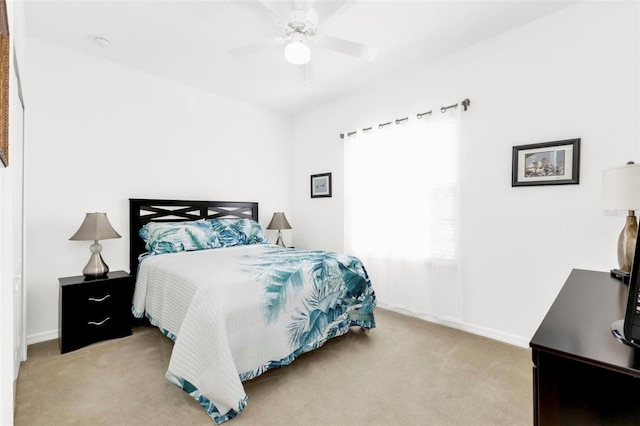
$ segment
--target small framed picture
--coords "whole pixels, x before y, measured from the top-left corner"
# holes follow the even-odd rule
[[[512,161],[512,187],[521,186],[553,185],[568,184],[579,184],[580,138],[566,140],[517,146],[513,146]]]
[[[331,173],[324,173],[322,174],[311,175],[311,198],[332,197],[332,192]]]

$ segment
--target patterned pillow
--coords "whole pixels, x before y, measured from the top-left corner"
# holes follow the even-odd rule
[[[209,221],[212,227],[211,242],[211,248],[226,247],[240,245],[258,244],[269,243],[260,224],[254,220],[248,219],[210,219]]]
[[[208,249],[211,248],[211,224],[204,220],[196,220],[198,221],[178,222],[149,222],[138,231],[140,236],[146,243],[145,247],[151,255]]]

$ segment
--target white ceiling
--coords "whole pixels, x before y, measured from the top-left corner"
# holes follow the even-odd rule
[[[286,62],[281,47],[238,58],[229,54],[227,50],[277,35],[274,30],[245,9],[225,0],[190,1],[180,0],[83,0],[24,0],[27,35],[140,70],[286,114],[295,114],[348,93],[382,81],[420,64],[478,42],[576,3],[572,1],[495,1],[430,1],[357,1],[342,8],[326,22],[320,22],[319,32],[379,47],[376,60],[369,62],[315,46],[311,47],[314,78],[303,84],[297,67]],[[101,47],[94,42],[95,35],[107,38],[112,44],[108,47]]]

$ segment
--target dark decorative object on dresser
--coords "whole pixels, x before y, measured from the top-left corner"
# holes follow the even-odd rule
[[[60,286],[59,299],[59,341],[61,353],[69,352],[99,341],[131,335],[132,316],[131,311],[134,283],[134,277],[124,271],[109,272],[105,278],[87,279],[83,276],[64,277],[59,279]]]
[[[636,237],[631,259],[632,265],[630,276],[626,283],[629,284],[629,288],[625,313],[623,317],[614,321],[611,326],[612,333],[619,341],[640,350],[640,241]],[[612,276],[619,278],[612,270]],[[623,277],[622,281],[625,282]]]

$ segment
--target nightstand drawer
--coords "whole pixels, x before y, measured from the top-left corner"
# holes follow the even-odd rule
[[[65,306],[70,310],[68,314],[75,319],[90,321],[101,321],[105,316],[122,315],[121,308],[119,311],[118,307],[127,302],[124,300],[129,293],[126,285],[118,285],[108,282],[104,283],[96,282],[64,288],[65,294]]]
[[[123,271],[118,271],[108,274],[106,278],[91,280],[85,280],[83,276],[60,278],[60,305],[59,309],[60,345],[62,353],[77,349],[92,343],[112,338],[126,336],[131,334],[131,309],[134,281],[133,277]]]

